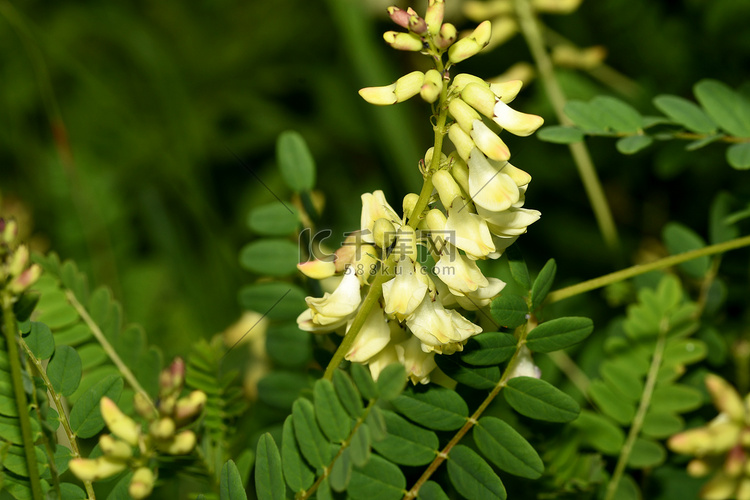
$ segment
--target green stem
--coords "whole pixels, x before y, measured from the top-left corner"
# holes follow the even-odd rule
[[[565,125],[573,125],[564,113],[565,96],[555,75],[552,62],[546,50],[539,26],[528,0],[515,0],[514,3],[521,30],[525,38],[546,89],[549,98],[559,122]],[[598,226],[608,248],[615,254],[619,247],[619,238],[612,214],[592,160],[585,143],[579,142],[568,145],[596,218]]]
[[[23,446],[25,454],[32,500],[40,500],[44,498],[41,486],[41,481],[37,465],[34,442],[31,427],[31,422],[23,385],[23,381],[18,349],[16,341],[16,335],[18,329],[13,309],[12,295],[6,291],[1,295],[4,324],[3,329],[5,336],[13,386],[15,396],[19,422],[23,441]]]
[[[518,337],[518,341],[516,351],[508,363],[499,381],[488,395],[462,427],[436,456],[411,489],[404,495],[403,500],[411,500],[417,497],[419,490],[424,484],[448,457],[450,452],[477,422],[489,405],[507,384],[516,366],[518,357],[529,333],[528,322],[517,329]]]
[[[637,265],[574,285],[551,292],[547,297],[546,303],[553,303],[583,293],[590,291],[652,271],[666,268],[694,259],[748,246],[750,246],[750,235],[740,238],[667,257],[648,264]]]
[[[138,381],[132,372],[121,359],[113,347],[108,341],[99,327],[90,316],[85,308],[80,303],[73,292],[66,289],[66,297],[90,329],[96,339],[100,344],[105,352],[118,369],[130,386],[137,392],[141,394],[155,412],[157,411],[151,398]]]
[[[660,327],[659,334],[639,406],[631,426],[625,443],[620,454],[614,471],[607,488],[605,500],[612,500],[616,493],[618,485],[625,470],[628,460],[641,429],[647,413],[657,380],[658,374],[666,344],[667,334],[669,330],[669,326],[667,318],[663,318]]]
[[[40,360],[38,360],[23,339],[19,339],[19,344],[24,351],[27,357],[35,367],[38,374],[42,379],[54,403],[59,416],[59,420],[69,441],[73,458],[78,458],[82,456],[78,447],[75,434],[72,430],[64,407],[62,403],[62,396],[56,392],[43,367]],[[95,493],[91,481],[83,481],[85,487],[90,500],[95,500]]]

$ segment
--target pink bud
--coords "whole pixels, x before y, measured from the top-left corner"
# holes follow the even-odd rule
[[[409,29],[409,23],[410,15],[405,11],[395,6],[391,6],[386,9],[392,21],[403,28]]]

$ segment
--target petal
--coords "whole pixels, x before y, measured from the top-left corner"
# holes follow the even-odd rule
[[[518,187],[511,177],[501,171],[499,167],[490,163],[481,150],[474,148],[468,160],[469,172],[469,183],[470,195],[477,208],[480,206],[489,211],[498,212],[509,208],[513,203],[517,202],[520,194]]]
[[[363,363],[379,352],[387,345],[390,340],[390,329],[387,323],[381,307],[377,306],[372,308],[348,353],[345,355],[346,359],[350,361]]]

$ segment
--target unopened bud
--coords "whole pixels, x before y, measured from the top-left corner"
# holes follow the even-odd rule
[[[441,27],[438,35],[435,41],[436,45],[441,49],[445,49],[452,45],[455,41],[457,37],[457,30],[453,24],[448,23],[444,23]]]
[[[431,209],[427,214],[425,218],[425,223],[427,227],[430,231],[440,232],[444,230],[447,220],[444,214],[439,210],[435,209]]]
[[[457,157],[454,162],[450,172],[454,179],[462,189],[464,193],[469,194],[469,171],[468,167],[466,163],[463,159]]]
[[[511,177],[511,178],[519,188],[529,184],[531,180],[531,176],[526,172],[514,166],[507,162],[503,167],[501,171],[505,174]]]
[[[460,40],[450,47],[448,53],[450,61],[455,64],[475,55],[481,51],[489,42],[491,35],[491,25],[490,21],[484,21],[478,25],[470,35]]]
[[[142,417],[147,419],[151,419],[155,417],[155,410],[151,402],[140,392],[136,392],[133,399],[134,407],[135,411]]]
[[[737,479],[729,477],[724,474],[717,474],[703,486],[700,491],[700,497],[706,499],[739,499],[735,495],[737,484]]]
[[[490,2],[474,0],[470,0],[462,3],[462,12],[470,20],[477,22],[487,19],[510,14],[515,10],[511,0],[498,0]]]
[[[513,101],[522,88],[523,84],[523,80],[510,80],[504,82],[494,83],[490,83],[490,88],[497,97],[503,102],[507,104]]]
[[[746,412],[745,406],[743,400],[734,388],[722,378],[713,374],[708,374],[705,379],[705,383],[713,401],[715,407],[722,412],[727,414],[731,420],[740,423],[744,423]]]
[[[376,244],[383,249],[389,248],[393,242],[395,235],[395,229],[392,223],[388,220],[384,218],[376,220],[373,227],[373,237]]]
[[[334,275],[336,271],[335,263],[333,260],[329,261],[317,260],[313,260],[297,264],[298,270],[308,277],[317,280],[321,280]]]
[[[387,86],[361,88],[358,93],[364,100],[371,104],[378,105],[388,105],[395,104],[397,100],[395,93],[396,83]]]
[[[391,6],[386,9],[392,21],[403,28],[409,29],[409,23],[410,15],[405,11],[395,6]]]
[[[105,434],[100,436],[99,443],[101,449],[104,455],[108,456],[108,457],[122,460],[126,460],[132,457],[132,447],[126,442],[114,439],[111,435]]]
[[[359,254],[354,263],[355,269],[368,269],[366,270],[374,269],[378,262],[378,255],[379,253],[374,246],[368,244],[364,244],[359,247]],[[367,284],[369,279],[372,278],[375,274],[368,272],[357,273],[361,283],[363,284]]]
[[[185,370],[185,364],[183,359],[179,357],[176,357],[169,367],[162,371],[160,375],[160,388],[162,393],[171,393],[181,388],[184,382]]]
[[[443,21],[445,8],[444,0],[429,0],[425,18],[429,33],[434,36],[439,33]]]
[[[460,157],[466,161],[468,161],[471,151],[475,146],[474,142],[470,135],[461,128],[459,124],[455,123],[450,126],[448,134],[449,138],[456,148],[456,150]]]
[[[140,426],[129,417],[122,412],[112,400],[105,396],[101,400],[100,404],[102,416],[106,425],[113,434],[133,446],[137,445],[140,434]]]
[[[477,147],[490,159],[500,161],[507,161],[510,157],[510,153],[509,149],[502,139],[490,129],[480,119],[474,121],[470,135]]]
[[[392,48],[405,51],[413,51],[417,52],[423,50],[423,43],[421,38],[415,34],[411,33],[389,31],[384,33],[383,38]]]
[[[454,76],[452,81],[451,88],[460,93],[469,83],[474,83],[490,87],[488,83],[482,79],[474,75],[466,73],[460,73]]]
[[[425,158],[424,156],[425,163],[428,167],[432,165],[434,148],[430,146],[425,153]],[[447,162],[447,156],[441,152],[440,158],[437,164],[438,168],[443,165]]]
[[[432,178],[433,184],[439,195],[441,202],[446,209],[450,207],[453,202],[457,197],[461,199],[461,190],[451,175],[447,170],[439,170],[433,174]]]
[[[488,85],[476,83],[468,83],[461,92],[461,98],[470,106],[484,115],[490,118],[494,117],[494,108],[497,98]]]
[[[13,219],[5,220],[3,229],[1,234],[3,243],[10,244],[14,242],[18,234],[18,223]]]
[[[415,193],[409,193],[404,197],[402,205],[404,216],[408,219],[412,219],[413,211],[420,196]]]
[[[12,277],[20,275],[27,266],[29,259],[29,253],[27,245],[20,245],[13,253],[8,264],[8,274]]]
[[[535,132],[545,122],[541,116],[523,113],[514,110],[500,100],[495,104],[493,121],[511,133],[518,136],[528,136]]]
[[[170,439],[174,434],[176,426],[174,420],[168,417],[163,417],[151,423],[149,427],[149,432],[154,438],[163,440]]]
[[[204,406],[207,400],[207,397],[205,392],[199,390],[195,390],[186,397],[179,400],[177,402],[174,415],[176,419],[181,420],[189,419],[198,415]]]
[[[601,65],[606,57],[607,53],[606,48],[602,46],[595,46],[582,49],[569,45],[557,45],[553,50],[551,55],[554,63],[558,66],[578,69],[591,70]]]
[[[458,98],[455,98],[450,101],[448,108],[450,113],[454,119],[467,134],[471,132],[473,125],[476,120],[480,119],[480,115],[470,106],[464,101]]]
[[[724,464],[723,470],[729,477],[739,477],[744,471],[744,465],[746,461],[745,452],[739,447],[736,446],[731,449]]]
[[[711,471],[711,467],[705,460],[701,459],[692,459],[688,464],[686,469],[689,475],[693,477],[702,477],[706,475]]]
[[[76,458],[69,461],[68,466],[71,472],[81,481],[90,482],[108,478],[126,469],[127,465],[124,461],[121,461],[103,456],[95,459]]]
[[[424,73],[417,71],[412,72],[403,76],[396,81],[396,86],[394,92],[396,98],[396,102],[402,102],[414,96],[420,92],[425,77]]]
[[[418,15],[412,15],[409,19],[409,24],[408,29],[414,33],[421,35],[425,34],[429,30],[426,21]]]
[[[400,255],[408,257],[413,263],[418,261],[417,237],[415,230],[407,225],[405,225],[397,230],[397,241],[395,249]]]
[[[149,496],[152,492],[155,480],[153,472],[149,468],[141,467],[135,471],[131,479],[128,490],[129,496],[135,500],[141,500]]]
[[[8,286],[8,289],[11,293],[18,294],[22,293],[34,284],[42,274],[42,270],[40,266],[34,263],[32,266],[22,271],[19,275],[12,279]]]
[[[579,6],[582,0],[532,0],[531,4],[533,9],[538,11],[555,14],[568,14],[576,10]]]
[[[190,453],[196,445],[196,435],[191,431],[187,430],[177,434],[169,444],[165,447],[164,451],[169,454],[174,455],[184,455]]]
[[[435,102],[439,97],[443,87],[443,78],[441,73],[434,69],[430,69],[425,73],[424,80],[420,92],[422,99],[430,103]]]

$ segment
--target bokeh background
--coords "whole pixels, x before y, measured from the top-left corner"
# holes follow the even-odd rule
[[[291,128],[304,135],[317,161],[319,187],[326,199],[323,224],[340,233],[358,226],[360,193],[382,188],[395,208],[405,193],[420,189],[417,162],[431,142],[428,105],[416,99],[392,108],[373,108],[358,99],[359,87],[388,84],[411,69],[428,69],[421,56],[394,52],[382,42],[381,33],[391,27],[380,0],[257,0],[96,2],[83,0],[60,2],[0,0],[0,190],[3,214],[20,218],[36,251],[53,250],[78,262],[96,284],[107,284],[123,304],[128,320],[141,323],[167,357],[186,352],[193,340],[222,331],[240,315],[236,290],[257,278],[237,265],[238,249],[253,237],[245,222],[249,209],[275,199],[247,169],[254,171],[282,200],[291,196],[274,165],[277,134]],[[705,235],[709,202],[724,188],[740,196],[750,189],[745,174],[727,166],[722,147],[709,147],[701,154],[684,153],[684,144],[659,144],[633,157],[622,157],[609,139],[588,140],[623,239],[621,255],[614,259],[606,252],[567,148],[533,139],[507,138],[517,164],[535,177],[526,204],[544,215],[522,239],[521,247],[533,270],[553,255],[557,260],[561,284],[595,276],[636,261],[645,252],[660,253],[658,240],[663,223],[674,219]],[[743,90],[750,66],[750,2],[739,0],[585,0],[573,14],[542,16],[549,29],[580,47],[600,46],[607,50],[608,78],[582,69],[559,67],[559,77],[569,97],[581,100],[606,93],[624,99],[646,114],[654,112],[650,98],[664,92],[691,98],[693,83],[711,77]],[[519,34],[498,47],[461,64],[459,70],[490,78],[531,57]],[[542,87],[531,75],[514,107],[543,115],[550,125],[556,122]],[[461,0],[448,0],[448,20],[465,29],[476,24],[465,18]],[[422,12],[427,1],[395,3]]]

